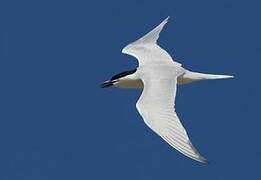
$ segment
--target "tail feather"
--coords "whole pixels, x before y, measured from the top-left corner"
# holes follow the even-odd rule
[[[208,74],[200,73],[196,72],[192,72],[187,70],[184,74],[179,77],[178,78],[178,84],[185,84],[190,83],[195,81],[204,80],[221,79],[232,78],[235,76],[229,75],[224,75]]]
[[[206,79],[221,79],[232,78],[235,76],[229,75],[222,75],[210,74],[198,73],[193,72],[191,75],[193,75],[192,79],[193,78],[205,80],[204,79],[208,80]]]

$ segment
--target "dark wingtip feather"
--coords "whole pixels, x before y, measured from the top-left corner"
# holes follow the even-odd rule
[[[193,145],[191,142],[191,141],[188,142],[190,146],[198,156],[199,157],[194,159],[204,164],[208,165],[210,163],[206,158],[201,155]]]
[[[209,165],[210,163],[207,159],[201,156],[201,162],[204,164]]]

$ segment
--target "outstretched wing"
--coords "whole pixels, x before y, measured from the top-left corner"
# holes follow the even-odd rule
[[[158,45],[157,46],[157,41],[159,37],[159,35],[165,25],[168,21],[168,17],[158,25],[158,26],[138,40],[130,44],[123,48],[122,53],[127,54],[133,56],[138,59],[139,64],[140,66],[148,63],[165,64],[175,64],[181,66],[181,64],[174,62],[170,55],[163,49]]]
[[[143,82],[144,86],[143,92],[136,105],[137,109],[147,125],[156,133],[161,137],[171,146],[183,154],[195,160],[200,162],[207,163],[207,160],[199,154],[190,141],[186,131],[180,121],[175,111],[174,104],[175,97],[176,93],[177,77],[177,72],[174,72],[165,67],[158,66],[154,69],[146,69],[141,71],[141,78]]]

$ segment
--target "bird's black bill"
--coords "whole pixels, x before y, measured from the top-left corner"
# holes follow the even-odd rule
[[[103,83],[99,86],[102,88],[104,88],[108,87],[113,86],[114,81],[107,81]]]

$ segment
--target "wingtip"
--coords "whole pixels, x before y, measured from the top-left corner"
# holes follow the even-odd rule
[[[206,165],[209,165],[210,163],[207,159],[201,156],[200,158],[200,162]]]
[[[160,32],[162,30],[164,26],[168,23],[170,16],[169,16],[163,20],[155,29],[154,27],[154,30],[158,28],[160,28]]]
[[[191,156],[191,158],[201,163],[205,164],[209,164],[209,162],[206,158],[201,155],[193,145],[190,140],[189,142],[188,142],[190,146],[194,151],[197,155],[197,157],[196,158],[192,158]]]
[[[167,18],[165,18],[162,22],[163,26],[164,25],[169,21],[170,16],[167,16]]]

